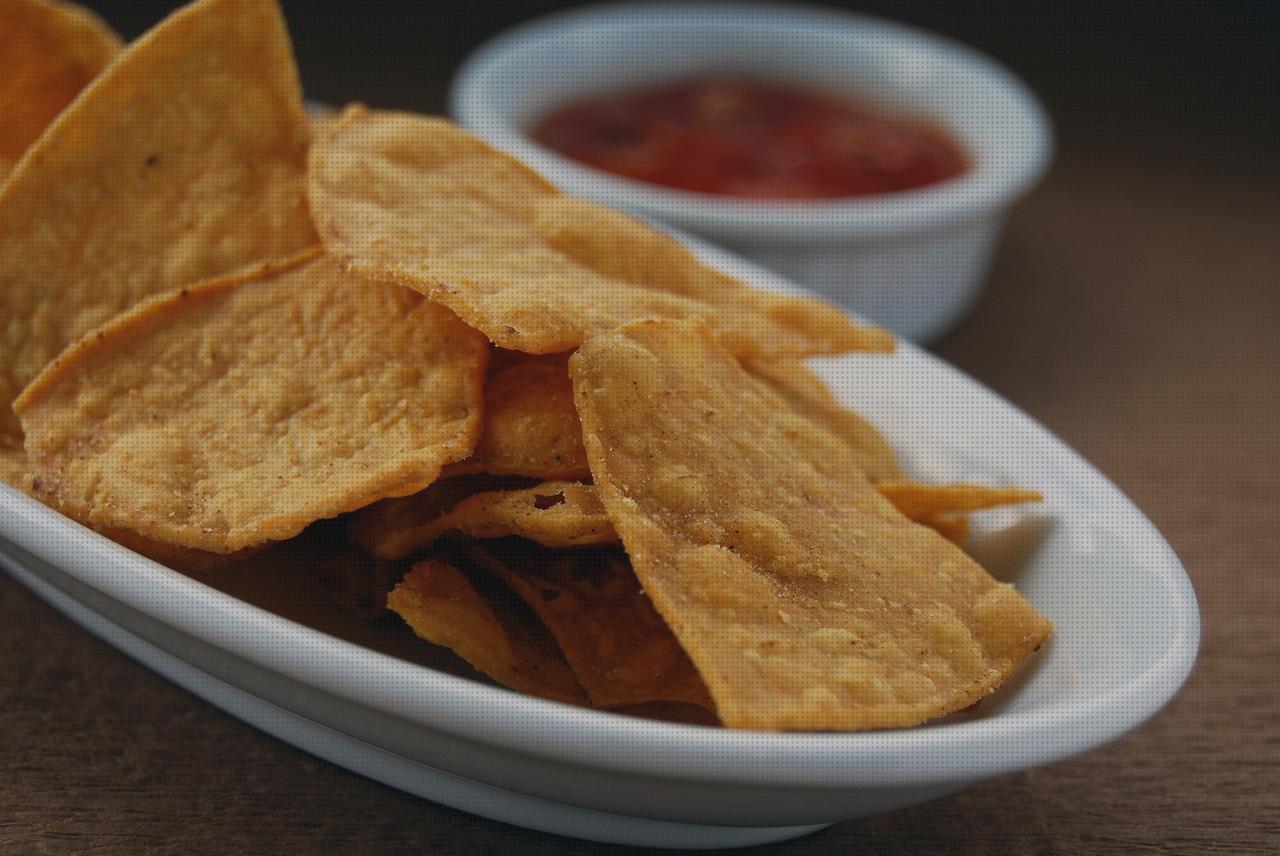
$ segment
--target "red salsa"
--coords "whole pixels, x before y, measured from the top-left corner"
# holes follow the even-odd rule
[[[885,116],[859,104],[820,93],[766,83],[703,79],[574,103],[547,116],[533,128],[532,135],[540,143],[582,163],[629,178],[689,191],[762,199],[836,199],[905,190],[933,184],[962,174],[969,164],[964,153],[948,136],[935,127]]]

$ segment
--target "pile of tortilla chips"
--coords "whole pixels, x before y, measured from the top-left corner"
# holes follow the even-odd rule
[[[815,300],[761,293],[706,266],[674,239],[624,215],[563,195],[536,174],[442,119],[354,107],[320,124],[307,119],[283,15],[265,0],[196,0],[124,48],[103,23],[64,2],[0,0],[2,162],[12,165],[0,191],[0,476],[77,520],[158,561],[207,574],[282,543],[322,520],[341,537],[316,577],[340,577],[362,615],[393,610],[423,639],[450,649],[495,681],[522,692],[599,709],[634,711],[659,703],[690,706],[729,727],[771,730],[852,730],[910,726],[973,705],[1006,680],[1049,635],[1049,622],[962,552],[969,512],[1039,498],[1021,489],[911,483],[877,429],[837,401],[803,358],[862,350],[871,361],[894,346],[891,337]]]

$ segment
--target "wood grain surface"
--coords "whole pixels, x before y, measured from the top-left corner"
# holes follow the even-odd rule
[[[1046,183],[1017,210],[981,305],[936,350],[1037,417],[1114,479],[1163,531],[1191,573],[1203,612],[1201,657],[1184,691],[1155,719],[1119,741],[1075,760],[986,782],[935,802],[831,828],[808,838],[756,851],[790,854],[933,853],[1273,853],[1280,842],[1280,567],[1280,394],[1280,202],[1274,170],[1224,169],[1209,157],[1156,160],[1110,148],[1065,153]],[[0,573],[0,853],[435,853],[587,854],[615,849],[507,827],[410,797],[323,762],[259,733],[166,682],[71,624]]]

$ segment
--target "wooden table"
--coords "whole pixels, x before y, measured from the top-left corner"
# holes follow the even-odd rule
[[[1188,567],[1200,599],[1204,630],[1200,660],[1184,691],[1153,721],[1105,749],[1043,769],[993,780],[929,804],[854,822],[773,849],[782,853],[942,852],[985,853],[1261,852],[1280,846],[1280,567],[1280,333],[1280,196],[1274,171],[1243,169],[1217,175],[1210,159],[1154,160],[1112,148],[1104,155],[1066,149],[1050,178],[1017,212],[980,307],[936,350],[1038,418],[1112,477],[1159,526]],[[327,764],[255,731],[166,682],[71,624],[0,573],[0,853],[342,852],[599,853],[609,849],[509,827],[421,801]]]

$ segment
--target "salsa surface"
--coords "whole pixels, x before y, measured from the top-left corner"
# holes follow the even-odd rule
[[[969,167],[965,153],[940,129],[878,114],[863,105],[820,93],[760,82],[702,79],[573,103],[545,117],[531,131],[539,143],[590,166],[637,180],[690,191],[760,199],[835,199],[921,188],[959,175]]]

